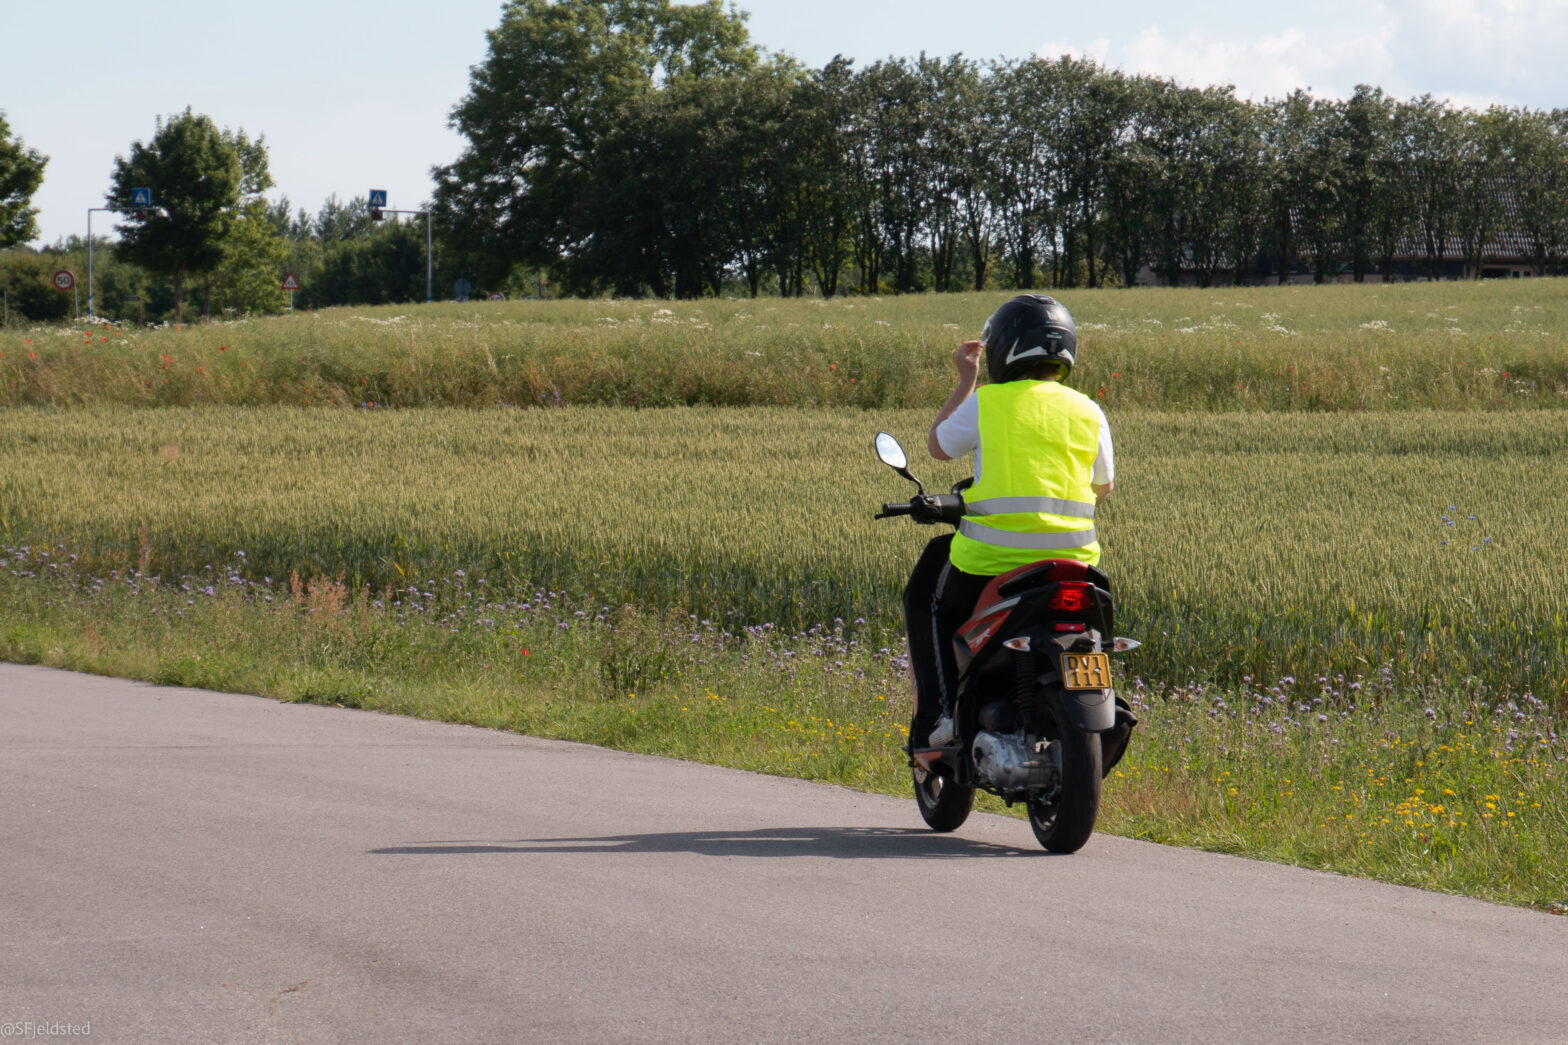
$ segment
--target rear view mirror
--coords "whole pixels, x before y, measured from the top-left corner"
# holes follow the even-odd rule
[[[923,484],[909,471],[906,453],[895,437],[885,431],[876,435],[875,444],[877,455],[882,462],[916,485],[919,492],[924,493]]]
[[[876,435],[875,444],[878,457],[883,463],[896,470],[902,471],[908,467],[907,455],[895,437],[885,431]]]

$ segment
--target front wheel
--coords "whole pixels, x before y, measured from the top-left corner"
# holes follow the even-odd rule
[[[921,816],[929,827],[940,832],[950,832],[962,825],[971,811],[974,802],[975,788],[958,785],[932,772],[917,766],[913,768],[913,788]]]
[[[1039,843],[1047,850],[1059,853],[1073,853],[1087,843],[1093,832],[1101,796],[1102,768],[1101,738],[1099,734],[1082,732],[1070,725],[1061,725],[1058,719],[1057,737],[1052,738],[1060,743],[1061,771],[1059,786],[1051,793],[1029,798],[1026,803],[1031,827]]]

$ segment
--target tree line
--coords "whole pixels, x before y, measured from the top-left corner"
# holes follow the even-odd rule
[[[1474,274],[1505,232],[1539,274],[1563,270],[1568,249],[1568,111],[1495,107],[1478,114],[1424,96],[1404,101],[1362,85],[1346,100],[1318,99],[1301,90],[1261,104],[1239,99],[1231,87],[1192,88],[1158,77],[1129,75],[1074,57],[979,61],[959,56],[884,59],[859,68],[841,56],[818,70],[758,50],[747,40],[742,16],[717,4],[677,7],[653,0],[517,0],[509,5],[452,121],[470,143],[456,163],[437,169],[436,204],[452,239],[500,267],[521,260],[548,269],[572,292],[690,297],[717,293],[739,280],[754,295],[766,284],[784,294],[1132,284],[1145,272],[1168,283],[1280,280],[1303,268],[1319,279],[1395,272],[1397,259],[1416,259],[1411,272],[1437,279],[1457,255]]]
[[[895,56],[860,66],[843,56],[815,69],[756,47],[734,7],[653,0],[509,0],[451,120],[468,143],[455,162],[433,168],[438,296],[450,296],[456,279],[485,290],[689,298],[718,293],[838,294],[1112,285],[1281,281],[1305,271],[1317,279],[1478,274],[1500,243],[1542,275],[1568,269],[1568,109],[1457,109],[1427,96],[1405,100],[1364,85],[1342,101],[1301,92],[1257,103],[1238,98],[1231,86],[1189,87],[1072,57],[995,60]],[[378,219],[363,198],[327,201],[315,215],[265,195],[273,187],[265,142],[186,109],[114,161],[105,198],[118,239],[97,241],[100,312],[180,320],[189,302],[204,315],[283,309],[282,272],[297,275],[299,307],[420,300],[424,297],[424,228]],[[36,234],[29,202],[47,161],[12,136],[0,113],[0,249]],[[47,287],[51,267],[81,257],[87,244],[76,236],[44,250],[0,253],[0,276],[33,319],[65,314],[68,300]],[[153,187],[153,206],[132,207],[132,188]]]

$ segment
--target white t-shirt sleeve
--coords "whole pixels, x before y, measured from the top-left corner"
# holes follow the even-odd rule
[[[1099,445],[1092,471],[1092,483],[1103,485],[1114,481],[1114,454],[1109,426],[1102,409],[1098,404],[1094,404],[1100,418]]]
[[[966,453],[977,450],[979,445],[978,395],[971,393],[952,414],[937,426],[936,437],[940,448],[951,458],[957,458]]]

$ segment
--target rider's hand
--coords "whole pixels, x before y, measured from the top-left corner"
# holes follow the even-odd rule
[[[977,380],[980,360],[983,349],[983,342],[976,340],[962,342],[955,352],[954,361],[961,379],[971,383]]]

